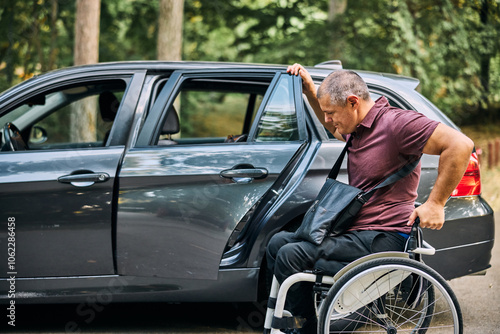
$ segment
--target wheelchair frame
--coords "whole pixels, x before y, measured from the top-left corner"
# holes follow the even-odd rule
[[[434,255],[435,249],[424,241],[417,221],[414,225],[406,246],[406,252],[383,252],[371,254],[358,259],[350,263],[333,276],[323,275],[309,271],[290,275],[280,286],[274,275],[270,293],[264,326],[264,333],[284,333],[279,329],[286,329],[301,328],[305,320],[294,316],[289,312],[285,310],[285,302],[288,291],[295,284],[301,282],[310,282],[315,283],[316,295],[323,295],[322,301],[319,307],[316,301],[317,317],[326,312],[330,314],[335,311],[331,307],[340,307],[329,305],[324,302],[326,293],[331,294],[343,288],[335,284],[345,276],[353,276],[354,272],[358,274],[354,279],[367,279],[364,274],[371,266],[373,271],[377,270],[378,264],[382,262],[394,266],[399,269],[407,270],[409,275],[413,272],[421,273],[423,280],[436,282],[447,303],[453,306],[452,317],[454,324],[454,334],[461,334],[463,330],[462,318],[459,304],[453,292],[446,282],[439,274],[423,263],[420,255]],[[358,306],[366,307],[367,304],[384,297],[390,290],[404,281],[407,276],[391,281],[390,277],[383,278],[391,284],[386,284],[383,291],[378,291],[375,297],[370,297],[369,299],[356,301],[346,313],[353,313],[352,307],[355,311]],[[421,328],[409,332],[419,334],[428,332],[428,328]],[[383,276],[390,276],[390,271],[378,275],[373,283],[365,285],[372,285]],[[397,333],[398,329],[393,326],[387,326],[387,333]],[[351,278],[347,277],[347,283],[352,285],[356,289],[356,282]],[[318,332],[322,333],[326,331],[318,320]],[[426,322],[430,323],[432,315],[426,313],[423,318],[430,318]],[[418,267],[424,271],[412,267],[411,263],[419,263]],[[329,296],[330,303],[335,303],[336,299]],[[358,273],[360,266],[368,269]],[[398,269],[390,269],[396,273]],[[325,289],[325,285],[330,287]]]

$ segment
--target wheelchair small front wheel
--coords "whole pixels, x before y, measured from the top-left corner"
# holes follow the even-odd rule
[[[319,311],[318,333],[395,333],[435,334],[440,333],[461,334],[463,330],[463,324],[460,306],[454,293],[444,279],[435,271],[426,265],[414,260],[400,258],[379,258],[358,265],[339,278],[331,288]]]

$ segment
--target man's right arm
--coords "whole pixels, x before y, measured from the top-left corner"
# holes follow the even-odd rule
[[[428,198],[425,203],[415,209],[409,218],[408,225],[412,225],[418,216],[420,219],[420,226],[433,229],[441,229],[444,223],[444,207],[450,195],[459,183],[463,176],[466,170],[474,144],[471,139],[460,132],[450,127],[440,123],[436,128],[428,140],[423,149],[423,154],[439,155],[438,173],[437,178]]]
[[[302,79],[303,92],[306,96],[316,116],[323,126],[329,131],[338,139],[344,141],[346,140],[337,132],[335,127],[333,123],[329,123],[325,122],[325,118],[324,113],[321,108],[316,94],[316,88],[312,79],[309,73],[302,65],[296,63],[288,67],[287,72],[293,75],[300,75]]]

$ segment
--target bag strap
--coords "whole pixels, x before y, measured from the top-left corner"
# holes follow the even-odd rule
[[[385,179],[373,188],[360,196],[365,202],[368,201],[376,190],[394,183],[408,175],[416,168],[420,161],[420,157],[414,161],[410,162],[404,166],[396,172],[390,175]],[[354,133],[352,133],[346,143],[343,149],[336,162],[328,174],[328,178],[336,179],[340,170],[343,160],[348,149],[352,144],[352,140],[354,137]]]
[[[330,171],[328,175],[328,178],[335,179],[337,178],[341,166],[346,153],[348,149],[352,144],[352,140],[354,136],[354,133],[352,133],[346,143],[342,151],[334,165]]]
[[[384,187],[394,183],[410,174],[417,166],[420,161],[420,156],[419,158],[405,165],[400,169],[396,172],[390,175],[384,180],[373,188],[360,196],[363,200],[368,201],[376,190]]]

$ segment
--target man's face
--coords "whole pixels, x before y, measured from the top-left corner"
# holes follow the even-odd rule
[[[329,96],[322,96],[319,100],[320,106],[324,113],[326,123],[332,123],[340,134],[346,135],[351,133],[355,131],[357,126],[357,122],[355,116],[355,108],[351,103],[347,103],[346,106],[339,106],[331,103],[331,100]]]

